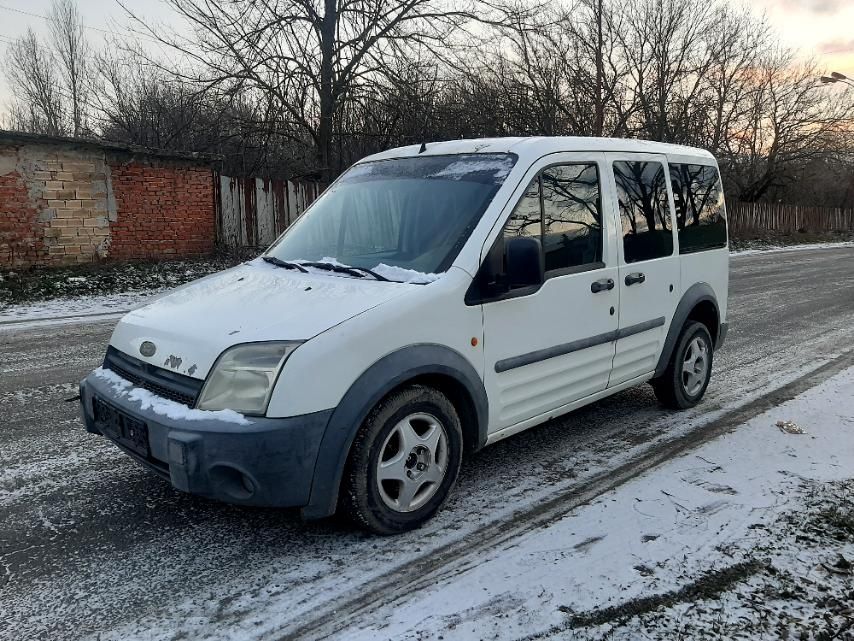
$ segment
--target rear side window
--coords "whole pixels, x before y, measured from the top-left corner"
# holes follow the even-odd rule
[[[544,225],[543,246],[546,272],[555,272],[585,265],[590,265],[602,262],[602,236],[600,194],[598,169],[595,164],[568,164],[554,166],[544,170],[541,176],[543,199],[543,217]]]
[[[615,161],[613,166],[619,206],[623,237],[624,259],[628,263],[653,259],[673,255],[673,240],[670,222],[670,210],[663,164],[658,162],[642,161]]]
[[[680,254],[726,247],[727,237],[723,189],[717,169],[712,166],[693,164],[670,164],[670,175],[675,204],[679,239]]]

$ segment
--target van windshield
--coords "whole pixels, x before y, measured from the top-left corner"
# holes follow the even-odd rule
[[[487,207],[515,164],[517,157],[512,154],[460,154],[443,156],[423,156],[372,162],[354,166],[329,188],[268,250],[267,256],[283,261],[336,263],[359,268],[367,268],[391,280],[427,283],[434,274],[446,271],[454,260]]]

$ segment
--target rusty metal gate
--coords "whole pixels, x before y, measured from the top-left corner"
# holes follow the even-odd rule
[[[219,245],[235,248],[266,248],[317,198],[323,188],[319,183],[303,181],[289,181],[255,178],[234,178],[221,175],[217,182],[217,232]]]

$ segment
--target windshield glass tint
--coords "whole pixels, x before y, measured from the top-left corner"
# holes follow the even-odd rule
[[[426,156],[368,163],[353,167],[340,179],[271,247],[268,254],[285,261],[335,261],[345,265],[379,270],[393,280],[407,280],[404,269],[427,274],[443,272],[449,267],[515,163],[517,156],[509,154],[472,154],[447,156]]]

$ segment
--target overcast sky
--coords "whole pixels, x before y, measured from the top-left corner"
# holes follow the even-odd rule
[[[839,71],[854,79],[854,0],[752,0],[749,4],[758,12],[764,11],[784,42],[799,49],[804,57],[814,55],[829,70]],[[41,35],[48,29],[42,17],[47,14],[51,0],[0,0],[0,57],[10,41],[24,33],[29,26]],[[107,35],[103,31],[120,31],[129,24],[124,10],[114,0],[77,0],[93,46],[101,47]],[[128,0],[128,5],[152,21],[168,23],[180,30],[177,18],[161,0]],[[9,101],[9,88],[0,72],[0,111]]]

